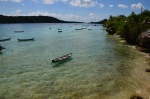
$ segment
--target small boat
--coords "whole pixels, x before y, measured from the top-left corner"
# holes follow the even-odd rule
[[[65,55],[64,55],[60,57],[56,58],[52,60],[52,63],[59,62],[67,59],[71,57],[72,55],[72,53],[70,53]]]
[[[74,29],[77,30],[83,30],[81,29]]]
[[[17,33],[20,32],[25,32],[23,31],[13,31]]]
[[[18,41],[34,41],[34,38],[29,38],[31,39],[18,39]]]
[[[59,31],[57,32],[61,32],[63,31]]]
[[[12,38],[8,38],[4,39],[0,39],[0,42],[7,41],[11,39]]]

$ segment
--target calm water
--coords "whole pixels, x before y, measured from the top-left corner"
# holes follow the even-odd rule
[[[3,46],[7,48],[1,52],[4,54],[0,54],[0,98],[3,99],[49,99],[78,99],[82,98],[89,99],[118,99],[114,97],[117,97],[120,93],[125,93],[127,94],[139,87],[138,86],[138,83],[131,73],[136,61],[137,65],[136,57],[141,55],[130,47],[125,44],[119,42],[119,41],[116,37],[108,35],[107,34],[101,25],[96,26],[92,25],[84,24],[0,24],[0,38],[6,38],[10,37],[11,41],[1,42],[2,47]],[[58,57],[71,52],[73,53],[72,59],[62,63],[58,64],[51,64],[51,60]],[[36,41],[22,42],[18,42],[17,39],[20,38],[32,38],[34,37]],[[74,30],[79,28],[88,28],[81,30]],[[24,32],[16,33],[13,31],[19,31],[24,31]],[[58,32],[58,28],[62,30],[62,32]]]

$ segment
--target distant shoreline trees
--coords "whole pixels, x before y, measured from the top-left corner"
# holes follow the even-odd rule
[[[59,19],[49,16],[8,16],[0,15],[0,22],[1,24],[8,23],[82,23],[82,22],[68,21],[59,20]]]

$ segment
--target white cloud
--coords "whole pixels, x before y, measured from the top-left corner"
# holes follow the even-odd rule
[[[43,12],[40,11],[28,13],[29,14],[21,14],[22,10],[18,9],[20,10],[16,10],[16,11],[11,13],[11,16],[50,16],[60,19],[60,20],[71,21],[86,22],[92,22],[90,21],[96,22],[101,20],[102,18],[101,17],[94,14],[95,13],[90,13],[86,16],[82,17],[78,15],[70,14],[59,14],[55,13]]]
[[[53,3],[58,2],[58,0],[43,0],[41,1],[45,4],[55,4]]]
[[[33,12],[26,15],[29,16],[51,16],[62,20],[69,21],[82,21],[82,18],[80,16],[71,14],[61,14],[51,13],[38,11],[37,12]]]
[[[118,7],[123,8],[128,8],[128,6],[123,4],[119,4]]]
[[[0,1],[4,1],[4,2],[9,0],[0,0]]]
[[[99,4],[99,5],[101,8],[105,6],[103,4]]]
[[[60,0],[65,3],[66,2],[68,2],[68,0]]]
[[[109,5],[110,8],[114,7],[112,6],[114,5]]]
[[[90,16],[95,16],[95,14],[94,13],[90,13],[89,16],[92,17]]]
[[[77,7],[77,6],[82,7],[92,7],[96,5],[98,3],[91,0],[71,0],[70,3],[70,5]]]
[[[22,2],[22,0],[10,0],[8,1],[17,2]]]
[[[97,14],[91,13],[90,12],[87,18],[86,16],[86,20],[88,20],[90,22],[97,22],[101,20],[102,18],[101,17],[96,15]]]
[[[31,1],[37,2],[37,0],[33,0]]]
[[[22,15],[21,12],[23,10],[20,9],[16,10],[16,11],[11,13],[12,16],[21,16]]]
[[[19,3],[23,1],[24,0],[0,0],[1,1],[8,1],[15,2]]]
[[[144,6],[140,3],[136,4],[132,4],[131,7],[133,9],[142,9],[140,8]]]

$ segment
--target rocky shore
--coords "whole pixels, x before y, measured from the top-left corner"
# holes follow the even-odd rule
[[[136,45],[136,48],[141,51],[143,52],[150,53],[150,30],[147,31],[140,34],[137,40],[138,40],[138,45]]]

